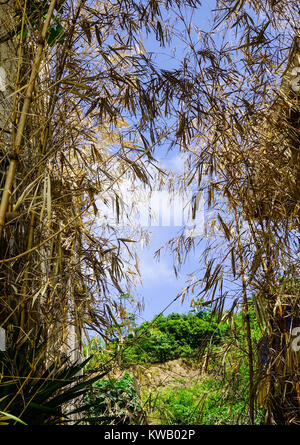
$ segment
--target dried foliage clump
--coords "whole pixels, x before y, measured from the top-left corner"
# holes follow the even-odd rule
[[[10,0],[1,7],[0,55],[1,75],[0,121],[1,181],[0,232],[1,242],[0,265],[1,270],[0,323],[8,332],[19,329],[21,338],[24,334],[33,338],[37,329],[42,325],[49,345],[49,359],[74,351],[74,358],[79,354],[83,326],[91,328],[103,335],[115,316],[117,309],[113,292],[121,293],[138,271],[127,273],[126,249],[132,255],[128,245],[137,238],[134,232],[126,238],[121,238],[115,226],[105,222],[104,215],[98,210],[97,201],[113,199],[118,218],[122,200],[122,179],[138,180],[149,185],[149,174],[147,167],[153,160],[153,148],[165,135],[163,109],[168,107],[167,91],[171,89],[167,74],[157,70],[142,46],[141,33],[152,33],[161,44],[168,42],[168,29],[162,13],[172,7],[179,8],[179,2],[168,1],[140,3],[133,1],[118,2],[76,0],[60,1]],[[198,2],[187,0],[180,5],[194,7]],[[161,125],[154,125],[160,119]]]

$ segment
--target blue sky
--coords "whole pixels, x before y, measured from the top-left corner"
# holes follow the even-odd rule
[[[167,207],[166,200],[157,211],[164,213],[166,217],[165,224],[168,224],[168,214],[171,214],[169,219],[170,225],[158,225],[163,223],[162,219],[154,221],[154,224],[149,227],[150,241],[148,246],[143,247],[138,247],[137,251],[139,258],[139,268],[141,273],[142,283],[137,289],[136,296],[144,300],[144,310],[141,314],[141,321],[144,319],[150,320],[157,314],[163,311],[165,315],[174,312],[187,312],[190,308],[190,301],[187,297],[181,305],[181,298],[173,302],[177,295],[187,285],[188,274],[193,274],[199,266],[199,258],[201,250],[197,249],[189,254],[186,262],[180,270],[176,278],[173,267],[174,261],[172,254],[168,248],[162,249],[159,260],[153,254],[172,238],[176,237],[181,231],[184,225],[179,225],[181,215],[185,222],[191,225],[194,223],[190,220],[189,204],[185,209],[186,213],[183,216],[184,209],[183,208],[185,201],[179,201],[176,208]],[[177,173],[182,173],[184,165],[184,161],[180,155],[171,153],[160,160],[160,165],[167,170],[170,168]],[[200,202],[199,210],[196,221],[200,230],[200,234],[202,234],[203,214],[203,202]],[[158,191],[158,199],[160,196]]]
[[[149,231],[150,233],[150,242],[148,247],[140,248],[137,250],[139,258],[142,284],[137,287],[136,292],[133,296],[144,301],[144,309],[140,314],[139,321],[148,320],[152,319],[155,315],[163,311],[165,315],[174,312],[187,312],[190,308],[190,298],[187,297],[182,304],[180,299],[172,303],[176,296],[186,285],[188,278],[188,274],[192,274],[199,266],[199,258],[203,250],[199,246],[195,251],[190,253],[177,278],[174,273],[173,266],[173,258],[170,252],[165,248],[161,253],[159,262],[154,257],[154,252],[179,233],[181,228],[180,226],[151,226]],[[155,59],[158,64],[168,69],[176,67],[176,60],[180,61],[184,47],[182,43],[176,38],[172,44],[173,51],[168,48],[161,48],[157,42],[153,39],[149,38],[143,42],[147,51],[152,51],[157,54]],[[207,0],[202,2],[202,6],[194,13],[193,22],[200,28],[207,31],[210,26],[210,22],[212,17],[211,10],[215,8],[215,0]],[[165,154],[159,158],[160,164],[167,169],[170,168],[177,172],[182,171],[184,161],[175,150]]]
[[[195,254],[190,254],[186,263],[176,279],[173,268],[173,259],[170,253],[166,250],[162,251],[159,262],[154,257],[154,252],[172,237],[177,235],[179,227],[151,227],[151,241],[149,247],[144,249],[139,249],[140,265],[140,270],[142,278],[142,284],[138,286],[136,296],[143,299],[144,305],[144,310],[140,315],[140,321],[149,320],[162,311],[166,315],[172,312],[187,312],[190,308],[190,298],[186,298],[182,304],[180,298],[173,302],[179,292],[186,286],[187,274],[192,274],[199,265],[196,250]]]
[[[123,181],[121,188],[126,210],[120,217],[118,236],[127,238],[136,224],[137,231],[141,228],[149,233],[149,243],[135,243],[142,283],[130,291],[134,299],[143,302],[144,310],[138,314],[138,322],[149,320],[162,311],[166,314],[173,312],[187,312],[190,308],[190,300],[186,298],[182,305],[180,299],[170,305],[177,295],[187,285],[188,274],[193,274],[199,266],[199,259],[202,249],[197,249],[189,254],[186,262],[176,277],[173,266],[174,260],[172,254],[168,248],[162,250],[159,261],[154,255],[156,251],[172,238],[177,236],[184,227],[181,221],[185,222],[187,230],[196,224],[201,236],[203,232],[204,214],[204,200],[199,198],[199,209],[195,220],[191,220],[191,206],[189,200],[192,191],[187,192],[185,197],[176,199],[166,192],[154,190],[150,198],[146,188],[144,196],[142,184],[138,181],[131,186],[130,182]],[[179,173],[183,170],[184,162],[180,155],[172,153],[167,156],[159,159],[159,166],[167,171],[172,168],[173,172]],[[114,208],[106,206],[97,201],[97,206],[100,210],[101,220],[105,214],[114,227],[117,223]],[[132,203],[137,206],[140,214],[130,213]],[[153,220],[149,218],[149,206],[154,214]],[[127,307],[128,311],[133,311],[133,307]],[[123,216],[128,210],[129,216]],[[124,289],[126,283],[121,283]]]
[[[186,297],[182,304],[181,299],[173,302],[179,292],[185,288],[189,275],[194,273],[201,265],[199,259],[203,250],[203,243],[191,252],[176,278],[173,268],[173,257],[168,249],[162,250],[159,262],[154,256],[155,251],[160,248],[170,239],[178,235],[183,226],[178,225],[174,226],[172,220],[169,226],[163,226],[158,223],[149,227],[150,242],[148,246],[137,246],[137,252],[139,259],[139,267],[142,283],[131,293],[134,298],[142,302],[144,308],[138,315],[138,323],[151,319],[161,311],[166,315],[172,312],[187,312],[190,308],[191,297]],[[183,43],[178,39],[174,39],[170,48],[161,48],[154,37],[144,37],[143,44],[146,50],[155,54],[155,61],[161,68],[172,69],[182,60],[184,48]],[[183,172],[184,160],[175,149],[169,152],[166,147],[160,147],[154,156],[159,162],[158,166],[167,170],[171,169],[177,173]],[[215,7],[215,0],[206,0],[193,14],[193,22],[200,29],[207,31],[211,28],[212,11]],[[178,29],[183,26],[178,22]]]

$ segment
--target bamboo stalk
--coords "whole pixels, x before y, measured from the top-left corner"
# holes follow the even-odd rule
[[[26,297],[28,285],[28,278],[29,266],[30,265],[26,264],[26,268],[24,276],[24,281],[21,294],[22,294],[23,300],[21,304],[21,316],[20,329],[19,336],[24,331],[26,318]],[[27,251],[28,249],[29,251],[32,246],[33,237],[34,231],[34,227],[35,217],[33,211],[32,213],[30,222],[29,237],[28,235],[27,247]]]
[[[1,237],[5,221],[5,216],[7,211],[9,200],[11,196],[11,191],[16,171],[18,155],[20,151],[25,127],[29,110],[32,100],[32,96],[37,75],[38,74],[42,58],[46,35],[48,30],[54,9],[56,4],[56,0],[52,0],[44,23],[36,54],[31,73],[30,79],[28,84],[19,122],[14,146],[11,151],[11,158],[0,206],[0,239]]]
[[[83,209],[66,223],[64,227],[55,232],[47,238],[45,239],[37,245],[28,250],[17,255],[13,257],[0,260],[0,264],[10,262],[20,258],[36,250],[41,247],[61,233],[68,227],[69,227],[88,210],[88,208],[92,206],[96,201],[100,195],[97,196],[90,200],[88,207]],[[107,188],[102,191],[102,194],[111,189],[113,185],[119,181],[131,167],[129,166],[123,170],[121,174],[117,176]],[[154,144],[148,148],[140,155],[136,158],[134,162],[136,162],[148,153],[149,153],[152,148]]]
[[[253,355],[253,351],[251,331],[250,317],[249,310],[247,294],[247,285],[244,271],[243,250],[240,237],[239,225],[237,215],[236,209],[234,209],[235,213],[235,217],[237,234],[238,245],[240,261],[242,282],[243,298],[244,307],[245,315],[246,328],[248,351],[249,380],[249,411],[250,423],[254,426],[254,376]]]

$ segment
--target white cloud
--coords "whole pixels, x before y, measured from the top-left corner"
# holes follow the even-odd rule
[[[158,158],[158,160],[160,164],[163,169],[169,170],[171,169],[174,173],[181,174],[183,173],[186,156],[185,154],[178,154],[170,158]]]
[[[142,283],[146,285],[146,282],[166,284],[170,285],[175,283],[173,282],[176,281],[172,267],[164,260],[157,261],[153,258],[140,257],[139,267],[141,274]]]

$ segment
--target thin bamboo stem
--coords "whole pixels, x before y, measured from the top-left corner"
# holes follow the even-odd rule
[[[240,237],[239,224],[237,216],[237,212],[234,208],[235,213],[235,217],[237,234],[238,245],[240,261],[242,282],[243,300],[245,314],[246,330],[248,350],[249,379],[249,411],[250,423],[254,426],[254,376],[253,355],[253,351],[250,319],[249,308],[247,294],[247,287],[245,275],[244,271],[243,250]]]
[[[26,251],[13,257],[0,260],[0,264],[10,262],[20,258],[36,250],[44,245],[49,241],[54,238],[61,233],[68,227],[70,226],[79,218],[95,203],[98,198],[99,200],[99,194],[97,196],[90,200],[88,207],[82,210],[71,219],[68,222],[65,226],[60,229],[41,242],[37,245]],[[102,195],[113,187],[112,186],[118,182],[125,174],[130,168],[129,166],[123,170],[121,174],[117,176],[107,188],[102,191]],[[132,162],[134,163],[139,160],[148,153],[150,152],[154,144],[148,148],[140,155]]]
[[[24,278],[24,283],[22,289],[23,302],[21,304],[21,313],[20,332],[20,336],[22,331],[24,331],[26,318],[26,298],[28,286],[28,278],[29,266],[27,263]],[[35,216],[33,212],[32,213],[30,222],[29,237],[28,235],[27,249],[28,251],[32,247],[34,228]]]
[[[31,73],[30,79],[28,84],[19,122],[14,146],[12,147],[11,158],[0,206],[0,239],[1,237],[5,221],[5,217],[7,210],[17,165],[17,160],[21,147],[25,127],[30,106],[32,101],[32,97],[36,79],[39,71],[45,44],[46,35],[48,30],[54,9],[56,4],[56,0],[52,0],[48,10],[46,18],[43,27],[37,50]]]

